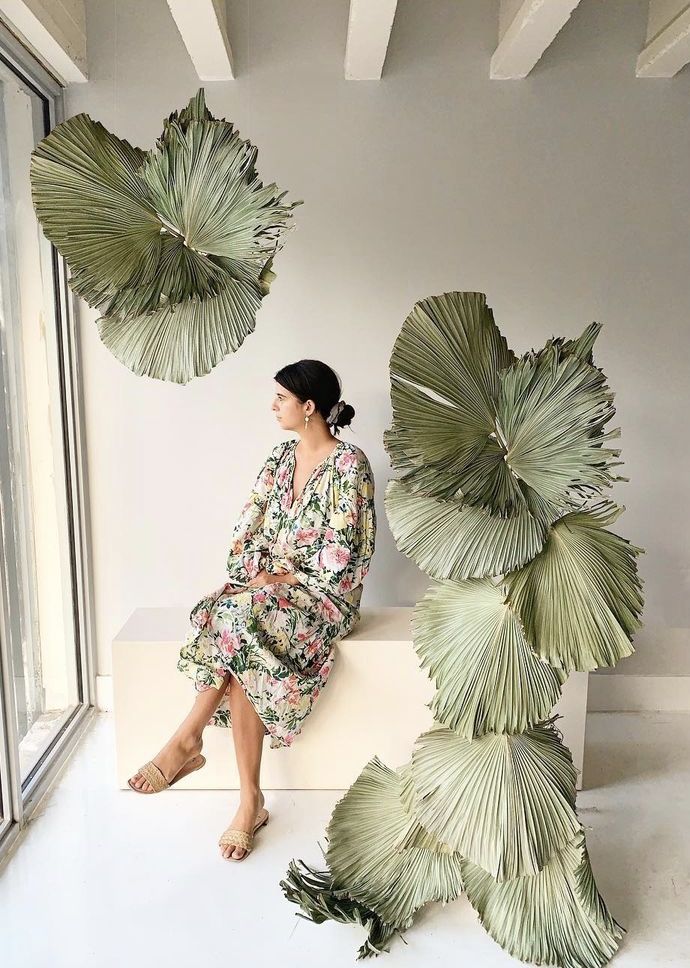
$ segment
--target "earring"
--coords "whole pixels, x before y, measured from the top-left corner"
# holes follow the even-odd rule
[[[307,428],[310,417],[310,415],[306,415],[305,418],[305,428]]]

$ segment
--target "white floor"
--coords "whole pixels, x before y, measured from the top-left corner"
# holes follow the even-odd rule
[[[230,791],[168,791],[150,798],[115,789],[112,714],[99,714],[59,782],[0,875],[0,966],[9,968],[108,968],[128,963],[179,966],[213,964],[334,967],[354,965],[364,929],[328,922],[318,926],[297,916],[298,907],[287,901],[278,885],[293,857],[322,868],[325,828],[340,791],[266,791],[271,820],[257,835],[254,852],[243,862],[222,861],[215,840],[234,812],[236,794]],[[613,963],[621,968],[690,965],[690,713],[595,713],[588,716],[584,790],[578,795],[578,811],[587,831],[587,845],[600,892],[627,933]],[[482,968],[519,965],[485,934],[467,900],[463,896],[451,904],[426,906],[405,936],[375,962],[392,967],[427,964]]]

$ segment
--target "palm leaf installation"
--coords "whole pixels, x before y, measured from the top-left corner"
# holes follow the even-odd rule
[[[231,122],[214,118],[206,106],[202,87],[184,109],[163,121],[164,131],[152,150],[144,151],[115,136],[84,112],[57,125],[32,151],[30,173],[34,209],[48,239],[55,245],[71,269],[70,287],[101,313],[97,321],[101,341],[125,365],[137,374],[184,384],[207,373],[229,353],[236,351],[255,326],[255,316],[274,276],[272,262],[296,204],[285,204],[274,183],[264,187],[255,169],[257,149],[241,138]]]
[[[619,452],[608,445],[620,432],[604,429],[615,411],[604,373],[592,363],[592,347],[601,327],[594,322],[576,339],[551,338],[543,348],[516,359],[498,330],[483,293],[451,292],[418,301],[401,327],[390,360],[393,425],[383,436],[392,465],[404,473],[386,486],[385,509],[397,547],[434,580],[412,614],[413,647],[435,684],[432,727],[416,739],[409,763],[392,770],[375,755],[335,807],[328,826],[325,872],[291,861],[281,889],[309,921],[360,922],[368,932],[357,959],[389,950],[392,938],[411,925],[416,912],[430,901],[448,902],[464,891],[490,936],[517,959],[543,965],[582,968],[605,965],[615,952],[625,929],[614,920],[596,888],[581,823],[576,812],[576,770],[551,713],[569,672],[612,665],[629,654],[643,604],[635,557],[643,551],[607,529],[624,509],[601,497],[603,488],[622,478],[614,473]]]

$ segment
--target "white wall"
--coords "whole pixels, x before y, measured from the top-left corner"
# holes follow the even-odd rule
[[[649,623],[690,627],[690,528],[688,524],[688,454],[690,279],[690,72],[665,80],[636,79],[635,60],[647,28],[647,0],[583,0],[530,76],[522,81],[489,81],[488,66],[498,35],[498,0],[401,0],[381,82],[347,82],[342,78],[348,2],[341,0],[229,0],[229,29],[238,77],[232,82],[206,84],[208,105],[258,145],[260,172],[306,202],[295,211],[296,228],[276,262],[277,279],[259,314],[256,333],[209,375],[182,388],[133,375],[99,342],[94,312],[84,307],[82,328],[100,674],[110,673],[110,640],[137,606],[189,605],[223,583],[229,531],[264,455],[281,437],[270,412],[274,371],[304,356],[323,358],[338,370],[357,415],[348,438],[366,450],[375,471],[379,517],[378,545],[362,604],[412,604],[428,584],[424,575],[395,549],[385,518],[382,495],[391,471],[381,438],[390,421],[388,358],[400,325],[416,299],[451,289],[484,290],[510,345],[518,352],[541,345],[551,334],[575,336],[592,320],[604,322],[595,357],[616,392],[627,483],[614,493],[628,508],[616,530],[648,550],[642,560]],[[89,83],[67,92],[68,114],[84,111],[140,147],[151,147],[169,111],[182,107],[200,86],[164,0],[88,0]]]

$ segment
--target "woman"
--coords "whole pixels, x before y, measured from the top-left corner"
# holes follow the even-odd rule
[[[276,372],[272,408],[281,427],[300,436],[275,446],[263,465],[233,531],[227,563],[228,583],[200,600],[190,613],[192,628],[181,650],[177,668],[194,680],[198,695],[190,712],[161,751],[128,781],[140,793],[155,793],[203,765],[202,734],[205,725],[234,726],[233,737],[240,778],[240,807],[219,841],[223,858],[242,859],[251,850],[254,832],[269,819],[260,785],[260,765],[264,735],[270,735],[270,748],[291,745],[327,680],[335,658],[334,642],[348,634],[358,621],[362,586],[375,546],[376,519],[373,472],[362,449],[335,436],[354,416],[354,408],[340,400],[340,382],[332,368],[317,360],[301,360]]]

